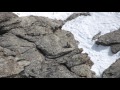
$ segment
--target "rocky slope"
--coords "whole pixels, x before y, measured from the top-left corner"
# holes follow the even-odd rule
[[[91,78],[95,77],[95,73],[94,72],[90,70],[93,63],[90,59],[90,58],[87,53],[82,53],[83,49],[79,49],[76,41],[71,33],[67,31],[61,30],[61,28],[64,23],[63,21],[59,20],[54,20],[44,17],[33,16],[19,17],[16,15],[10,12],[0,12],[0,77],[2,78],[6,77],[7,78],[18,78],[16,77],[23,78]]]

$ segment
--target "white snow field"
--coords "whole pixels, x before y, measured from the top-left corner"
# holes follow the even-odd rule
[[[75,19],[72,20],[66,23],[61,29],[69,31],[74,34],[75,39],[79,41],[80,42],[79,45],[80,48],[83,48],[85,53],[89,53],[88,54],[93,62],[94,62],[94,66],[93,64],[91,71],[92,70],[96,73],[97,77],[100,77],[104,70],[108,68],[110,65],[116,61],[116,59],[120,58],[120,52],[119,52],[116,54],[112,54],[110,47],[107,46],[107,47],[99,45],[99,46],[95,44],[95,41],[92,41],[92,37],[97,34],[97,33],[101,31],[103,35],[104,34],[113,31],[118,30],[120,27],[120,14],[115,12],[90,12],[91,16],[80,16]],[[69,16],[75,12],[13,12],[21,16],[27,16],[31,15],[42,16],[48,17],[54,19],[58,19],[64,20]]]

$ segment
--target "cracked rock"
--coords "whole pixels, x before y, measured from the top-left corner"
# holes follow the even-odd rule
[[[90,58],[87,53],[82,53],[83,49],[79,49],[77,43],[77,42],[74,38],[73,34],[67,31],[63,30],[61,30],[61,28],[64,23],[64,21],[60,20],[56,20],[50,19],[46,17],[30,16],[23,17],[19,17],[16,15],[10,12],[6,12],[6,13],[1,12],[0,15],[0,77],[11,78],[76,78],[91,77],[92,79],[92,74],[90,69],[93,64],[93,63],[90,59]],[[81,65],[85,65],[85,67],[81,67]],[[83,72],[86,71],[85,73]]]
[[[16,58],[9,56],[10,57],[6,57],[2,58],[4,57],[0,58],[0,77],[6,77],[11,75],[18,74],[22,71],[23,71],[25,66],[29,65],[31,63],[28,61],[23,60],[25,61],[19,61],[19,63],[16,59]]]
[[[77,66],[75,66],[71,68],[71,72],[72,71],[81,77],[92,78],[94,77],[94,72],[91,71],[89,66],[85,64]]]
[[[39,63],[41,62],[35,62],[30,65],[27,67],[26,66],[25,73],[24,75],[28,77],[41,78],[78,78],[80,77],[75,74],[69,71],[65,66],[61,65],[60,65],[57,63],[49,61],[50,62],[45,62]]]

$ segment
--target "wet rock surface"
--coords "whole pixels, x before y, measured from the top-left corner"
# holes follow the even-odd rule
[[[61,30],[62,24],[63,26],[64,21],[57,20],[53,20],[45,17],[31,16],[23,17],[19,17],[16,15],[12,13],[7,13],[1,12],[0,15],[0,77],[13,78],[81,78],[85,77],[86,78],[90,78],[94,77],[94,73],[90,70],[93,63],[90,59],[90,58],[86,53],[82,53],[83,49],[79,49],[76,41],[71,33],[67,31]]]

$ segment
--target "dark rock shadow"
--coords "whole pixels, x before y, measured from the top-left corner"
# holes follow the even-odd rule
[[[106,46],[98,45],[94,43],[94,44],[91,49],[96,50],[94,51],[99,52],[103,50],[108,49],[108,46]],[[114,55],[111,50],[111,48],[109,48],[108,54],[109,56],[113,56]]]
[[[109,57],[110,56],[113,56],[114,55],[111,50],[111,47],[108,52]]]
[[[98,52],[99,52],[108,48],[108,46],[106,46],[98,45],[94,43],[94,45],[90,48],[92,49]]]

